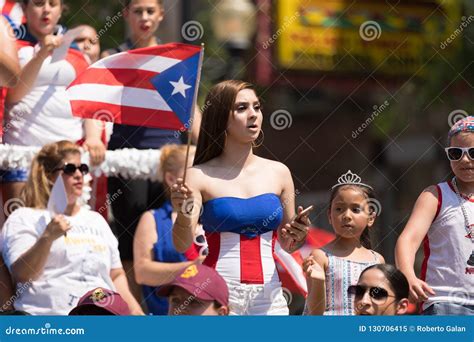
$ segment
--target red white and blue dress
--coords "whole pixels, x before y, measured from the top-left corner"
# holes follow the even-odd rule
[[[279,196],[272,193],[266,193],[250,198],[222,197],[209,200],[203,204],[203,212],[201,219],[209,248],[209,253],[204,262],[207,266],[214,267],[226,281],[229,289],[230,301],[230,315],[288,315],[288,306],[284,297],[273,254],[277,237],[277,230],[283,220],[283,210]]]

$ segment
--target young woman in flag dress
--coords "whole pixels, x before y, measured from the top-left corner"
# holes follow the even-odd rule
[[[290,171],[284,164],[254,155],[254,147],[263,141],[261,104],[251,84],[239,81],[225,81],[214,86],[207,96],[193,168],[189,169],[185,182],[180,178],[172,188],[172,202],[178,213],[173,229],[173,241],[177,251],[184,252],[191,244],[199,217],[205,231],[210,253],[203,263],[218,270],[228,284],[230,296],[230,315],[287,315],[288,311],[273,257],[274,246],[277,239],[285,251],[292,252],[304,245],[309,224],[307,213],[300,206],[295,216],[295,191]]]

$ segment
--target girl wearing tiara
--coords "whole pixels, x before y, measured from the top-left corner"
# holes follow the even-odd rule
[[[419,196],[407,224],[399,238],[396,247],[396,259],[397,265],[406,276],[410,285],[410,300],[424,302],[422,306],[423,314],[430,315],[474,315],[474,234],[473,230],[474,218],[474,116],[469,116],[457,122],[453,125],[448,134],[448,146],[445,150],[454,176],[451,180],[427,187]],[[424,258],[420,278],[415,274],[414,267],[415,254],[424,240]]]
[[[372,227],[377,213],[372,202],[374,198],[373,188],[361,182],[361,178],[350,171],[338,178],[338,182],[332,189],[328,211],[328,219],[336,234],[336,238],[322,248],[313,250],[309,257],[305,260],[303,267],[308,283],[308,295],[306,303],[305,314],[314,315],[355,315],[353,295],[348,293],[349,286],[356,285],[362,271],[369,266],[380,263],[384,263],[384,258],[379,254],[371,249],[369,233],[368,229]]]

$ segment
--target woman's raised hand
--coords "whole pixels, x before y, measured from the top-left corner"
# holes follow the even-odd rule
[[[60,237],[67,234],[67,233],[72,227],[70,223],[65,217],[64,215],[56,215],[50,222],[47,226],[44,233],[44,236],[51,241],[54,241]]]
[[[50,34],[50,35],[45,36],[43,40],[41,42],[41,48],[39,54],[44,55],[42,56],[47,57],[52,51],[60,46],[63,40],[61,36],[54,35]]]
[[[171,200],[173,208],[179,213],[177,214],[182,214],[186,216],[192,216],[194,208],[194,202],[193,193],[189,186],[184,182],[182,178],[178,178],[175,184],[171,185]]]
[[[307,235],[309,231],[309,227],[311,223],[309,219],[309,214],[311,210],[314,210],[312,206],[305,209],[299,205],[297,215],[288,223],[283,227],[282,231],[284,235],[290,237],[297,242],[305,241]]]

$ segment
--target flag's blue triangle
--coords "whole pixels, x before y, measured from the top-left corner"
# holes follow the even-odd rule
[[[200,54],[199,52],[194,55],[184,60],[159,74],[151,79],[151,82],[156,89],[174,112],[185,127],[190,127],[190,123],[191,111],[193,107],[194,96],[198,73]]]

